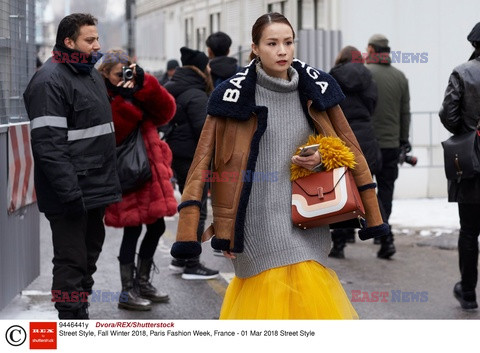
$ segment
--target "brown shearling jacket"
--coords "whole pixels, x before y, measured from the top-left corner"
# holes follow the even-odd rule
[[[206,171],[216,172],[220,175],[239,175],[244,171],[253,171],[258,151],[258,142],[264,131],[262,121],[266,120],[267,110],[262,107],[252,113],[249,118],[238,119],[230,117],[208,115],[205,122],[191,167],[189,171],[179,207],[179,218],[176,241],[171,250],[172,255],[177,258],[188,258],[200,255],[201,247],[197,240],[197,230],[200,214],[200,204]],[[390,228],[382,221],[371,173],[360,147],[338,103],[322,112],[312,106],[312,100],[307,100],[308,113],[317,131],[327,136],[337,136],[342,139],[355,155],[356,165],[353,175],[366,211],[366,221],[368,228],[360,230],[360,237],[364,239],[388,234]],[[244,182],[243,178],[238,177],[211,183],[211,191],[213,214],[213,224],[205,232],[201,240],[207,240],[214,235],[212,242],[212,247],[219,250],[238,252],[243,252],[243,228],[246,207],[252,183]]]

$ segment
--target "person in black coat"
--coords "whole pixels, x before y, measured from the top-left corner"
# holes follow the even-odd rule
[[[478,276],[478,239],[480,232],[480,176],[474,178],[448,181],[448,202],[458,202],[460,226],[458,245],[459,264],[462,280],[454,285],[454,295],[464,309],[475,309],[479,306],[476,301],[476,288]],[[442,123],[447,130],[455,135],[460,135],[473,130],[480,130],[480,22],[475,25],[467,38],[475,49],[469,60],[455,68],[450,76],[444,99],[439,114]]]
[[[375,83],[369,70],[364,66],[363,59],[359,50],[352,46],[345,46],[340,52],[330,73],[339,84],[347,98],[339,104],[343,111],[362,149],[372,174],[379,170],[381,163],[381,155],[378,143],[375,137],[371,120],[371,116],[375,109],[377,98],[377,88]],[[340,258],[344,258],[344,249],[347,240],[354,242],[355,228],[342,228],[332,230],[333,247],[329,255],[331,257]]]
[[[214,87],[216,87],[222,82],[237,73],[239,69],[236,58],[228,57],[232,40],[225,32],[215,32],[208,37],[206,41],[207,50],[210,61],[209,63],[210,71]]]
[[[53,246],[53,266],[52,299],[58,312],[58,319],[89,319],[88,296],[92,293],[94,282],[93,276],[97,268],[96,263],[101,253],[105,238],[105,229],[103,221],[106,206],[121,200],[121,189],[115,167],[115,135],[112,122],[112,113],[106,89],[101,76],[94,67],[96,61],[100,58],[97,25],[97,19],[90,14],[76,13],[64,17],[58,25],[56,41],[52,56],[38,70],[30,81],[24,93],[25,108],[29,118],[34,166],[35,186],[37,195],[39,211],[44,213],[50,224]]]
[[[169,125],[164,138],[169,145],[173,155],[172,166],[181,194],[185,185],[187,176],[207,114],[206,109],[209,96],[213,89],[212,79],[207,69],[208,57],[202,52],[184,47],[180,48],[182,67],[177,68],[172,78],[164,87],[174,96],[176,103],[176,113]],[[173,272],[182,273],[182,279],[210,279],[218,276],[218,271],[209,269],[202,265],[198,257],[190,260],[173,259],[169,267]],[[200,212],[200,220],[197,231],[198,240],[199,242],[203,233],[207,216],[207,199],[208,187],[206,183],[202,197],[202,206]]]

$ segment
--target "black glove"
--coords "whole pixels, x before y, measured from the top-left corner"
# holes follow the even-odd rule
[[[86,212],[86,209],[82,198],[79,198],[72,201],[65,203],[64,204],[64,213],[67,218],[75,219],[84,216]]]
[[[137,91],[143,88],[144,78],[144,70],[137,64],[135,68],[136,76],[135,75],[135,80],[136,84],[134,88],[134,91]]]
[[[400,143],[400,148],[404,150],[406,152],[404,153],[409,153],[412,149],[411,145],[408,140],[401,140]]]

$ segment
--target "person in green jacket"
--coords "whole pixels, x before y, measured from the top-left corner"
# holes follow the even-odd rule
[[[376,34],[369,39],[368,44],[366,66],[370,70],[378,88],[378,96],[377,105],[372,118],[373,128],[382,153],[382,166],[376,175],[376,179],[378,186],[378,195],[384,211],[384,221],[388,223],[392,208],[392,202],[394,190],[394,183],[398,176],[399,153],[402,149],[407,153],[412,149],[409,140],[410,114],[410,101],[408,80],[402,72],[391,65],[389,41],[384,35]],[[381,247],[377,254],[378,258],[389,259],[396,251],[394,244],[393,234],[391,233],[381,239]]]

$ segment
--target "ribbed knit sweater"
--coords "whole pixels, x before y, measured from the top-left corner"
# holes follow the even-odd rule
[[[310,260],[325,264],[330,246],[330,234],[328,226],[304,230],[293,226],[291,219],[291,193],[290,170],[291,158],[298,147],[306,142],[309,135],[313,133],[304,116],[297,89],[299,76],[295,69],[289,68],[289,81],[268,76],[258,63],[257,68],[257,81],[255,97],[257,105],[268,107],[268,117],[267,128],[260,142],[258,158],[255,169],[257,180],[253,182],[246,213],[244,239],[244,253],[238,253],[233,261],[236,276],[240,278],[250,277],[269,269]]]

